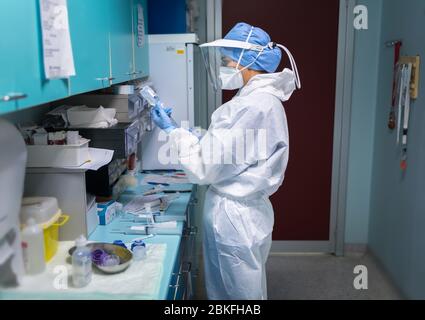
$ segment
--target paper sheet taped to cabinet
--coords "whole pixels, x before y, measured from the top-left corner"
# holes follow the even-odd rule
[[[70,34],[67,4],[67,0],[40,0],[40,7],[43,47],[43,55],[45,75],[46,79],[67,78],[71,76],[75,76],[75,69]]]

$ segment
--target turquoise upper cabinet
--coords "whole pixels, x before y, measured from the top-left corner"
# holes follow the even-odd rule
[[[149,72],[147,30],[147,0],[68,0],[68,15],[76,75],[69,79],[47,80],[44,74],[44,69],[41,22],[40,15],[39,0],[0,0],[0,114],[14,111],[67,97],[67,96],[91,91],[107,87],[113,84],[147,76]]]
[[[111,84],[118,83],[130,80],[134,71],[133,60],[132,23],[132,0],[108,0],[104,3],[109,3],[110,17],[110,46],[111,68],[111,72],[110,76],[114,78]]]
[[[109,86],[110,68],[109,45],[109,8],[106,0],[69,0],[68,4],[69,20],[75,67],[77,76],[71,77],[71,86],[70,90],[72,95],[103,88]]]
[[[147,39],[148,31],[148,13],[147,0],[132,0],[133,4],[133,21],[134,63],[134,73],[133,78],[138,78],[145,77],[149,75],[149,58],[148,37]]]
[[[10,100],[13,99],[23,99],[26,97],[21,93],[17,92],[17,90],[14,75],[14,69],[10,61],[11,53],[11,48],[13,44],[11,35],[9,35],[4,32],[0,32],[1,36],[0,43],[0,114],[1,114],[13,111],[17,108],[17,102],[20,100]],[[0,30],[8,30],[4,28],[5,16],[4,12],[0,10]],[[3,37],[7,37],[6,39]]]
[[[39,12],[39,2],[35,0],[28,1],[2,0],[0,14],[0,114],[17,110],[55,100],[62,98],[68,95],[68,80],[47,80],[44,75],[41,30]]]

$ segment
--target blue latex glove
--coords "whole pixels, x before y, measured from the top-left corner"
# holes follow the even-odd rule
[[[173,109],[168,107],[166,108],[164,108],[164,110],[169,117],[171,117],[172,111]]]
[[[176,129],[166,110],[165,110],[161,107],[157,105],[157,106],[153,107],[151,111],[152,118],[155,124],[160,128],[166,132],[169,133],[175,129]],[[170,115],[171,114],[171,110],[169,110]]]

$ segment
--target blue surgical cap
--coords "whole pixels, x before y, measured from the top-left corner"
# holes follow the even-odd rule
[[[243,66],[248,66],[249,69],[271,73],[275,72],[280,63],[282,55],[281,51],[278,47],[272,48],[267,47],[255,62],[255,60],[259,52],[252,50],[245,50],[240,63]],[[223,39],[234,40],[246,42],[250,32],[251,32],[252,26],[242,22],[235,25]],[[250,43],[262,46],[268,45],[271,41],[270,36],[265,31],[258,27],[254,27],[251,35],[248,41]],[[239,48],[223,48],[222,53],[231,59],[237,62],[243,50]],[[253,65],[249,65],[254,61]]]

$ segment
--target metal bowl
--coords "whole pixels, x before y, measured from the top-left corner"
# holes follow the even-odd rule
[[[97,268],[105,273],[112,274],[121,272],[127,269],[131,263],[133,255],[131,251],[123,247],[116,245],[108,243],[89,243],[86,245],[90,248],[91,252],[95,251],[95,250],[99,249],[103,250],[109,254],[113,254],[119,257],[120,261],[120,264],[115,266],[103,266],[93,263]],[[76,248],[75,246],[69,249],[68,253],[72,256],[73,252],[74,252]]]

